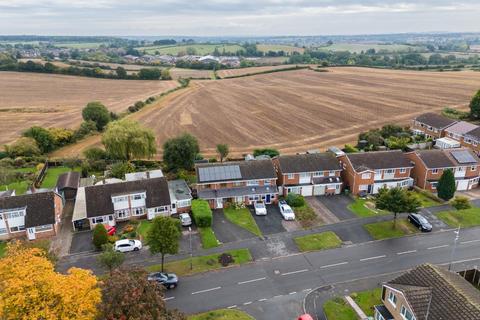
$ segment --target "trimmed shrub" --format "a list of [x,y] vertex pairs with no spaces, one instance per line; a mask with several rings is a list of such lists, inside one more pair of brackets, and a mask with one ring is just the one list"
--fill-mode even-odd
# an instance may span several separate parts
[[97,224],[94,229],[93,234],[93,243],[97,250],[100,250],[104,244],[108,243],[108,236],[106,228],[103,224]]
[[218,260],[220,264],[224,267],[228,266],[229,264],[234,263],[234,259],[231,254],[227,253],[222,253],[224,254],[219,255]]
[[305,200],[303,196],[295,193],[289,193],[286,198],[286,200],[289,205],[293,207],[301,207],[305,205]]
[[193,200],[191,205],[192,213],[195,222],[198,228],[199,227],[211,227],[213,218],[212,211],[209,205],[208,201],[203,200],[199,199],[195,199],[197,200]]
[[471,204],[468,198],[463,196],[456,196],[450,203],[455,209],[460,210],[467,209],[471,208]]

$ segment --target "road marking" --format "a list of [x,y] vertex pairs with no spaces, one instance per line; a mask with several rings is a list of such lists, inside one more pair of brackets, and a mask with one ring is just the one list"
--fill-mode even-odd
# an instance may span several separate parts
[[346,262],[342,262],[328,265],[321,266],[320,268],[327,268],[341,265],[348,264],[348,262],[344,261]]
[[267,299],[263,298],[258,300],[260,302],[267,301]]
[[232,309],[237,307],[237,305],[234,305],[227,307],[227,309]]
[[162,300],[166,301],[176,298],[174,297],[167,297],[169,298],[165,298]]
[[480,239],[476,239],[478,240],[473,240],[460,242],[460,244],[465,244],[469,243],[480,242]]
[[245,284],[258,281],[264,280],[267,278],[265,277],[261,277],[263,278],[259,278],[245,281],[239,282],[238,281],[239,286],[241,284]]
[[277,295],[272,298],[278,298],[283,296],[281,295]]
[[221,287],[217,287],[209,289],[193,292],[191,294],[193,295],[201,293],[203,293],[216,290],[221,289]]
[[310,288],[302,290],[304,292],[308,292],[313,290]]
[[290,292],[289,295],[292,295],[298,293],[296,292]]
[[418,251],[416,250],[409,250],[411,251],[398,252],[397,255],[401,255],[405,254],[414,253]]
[[377,259],[384,258],[387,256],[385,255],[380,255],[382,256],[377,256],[361,259],[359,260],[361,261],[367,261]]
[[245,302],[244,305],[248,305],[252,303],[252,301],[248,301],[250,302]]
[[308,269],[301,269],[303,270],[299,270],[290,272],[283,273],[280,275],[284,276],[294,274],[301,273],[309,271]]
[[441,246],[436,246],[427,248],[427,250],[429,250],[441,248],[447,247],[450,245],[439,245]]

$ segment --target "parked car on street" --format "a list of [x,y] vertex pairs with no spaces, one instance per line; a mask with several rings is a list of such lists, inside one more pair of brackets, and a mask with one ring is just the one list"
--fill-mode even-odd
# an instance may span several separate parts
[[147,279],[150,281],[155,281],[164,286],[168,289],[172,289],[178,286],[178,278],[176,274],[170,273],[154,272],[156,273],[151,273],[149,274]]
[[289,206],[285,200],[281,200],[279,201],[279,205],[280,213],[281,213],[284,220],[295,220],[295,214],[291,207]]
[[114,247],[116,251],[123,252],[138,251],[142,248],[142,244],[141,241],[137,240],[129,239],[123,239],[115,242],[115,246]]
[[412,213],[408,215],[408,221],[421,230],[421,231],[428,232],[432,231],[432,226],[425,217],[420,214]]
[[185,227],[190,226],[192,224],[192,220],[189,214],[187,213],[181,213],[179,216],[180,222],[181,220],[181,225]]
[[107,233],[109,236],[113,236],[116,232],[116,227],[114,226],[110,226],[106,227],[107,229]]
[[267,210],[265,204],[262,202],[255,202],[254,204],[255,214],[258,215],[267,215]]

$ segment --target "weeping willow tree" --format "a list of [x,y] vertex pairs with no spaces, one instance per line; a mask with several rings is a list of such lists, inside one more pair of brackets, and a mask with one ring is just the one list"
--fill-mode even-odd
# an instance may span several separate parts
[[107,152],[113,159],[129,161],[133,159],[144,158],[150,158],[156,154],[156,148],[155,137],[152,131],[143,127],[137,122],[126,120],[121,120],[109,123],[105,132],[102,137],[102,142]]

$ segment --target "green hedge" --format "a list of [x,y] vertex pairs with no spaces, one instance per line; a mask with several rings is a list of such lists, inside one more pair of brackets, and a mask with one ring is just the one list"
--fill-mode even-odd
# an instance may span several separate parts
[[292,207],[300,207],[305,206],[306,203],[304,197],[301,195],[294,193],[289,193],[286,198],[287,203]]
[[197,226],[198,227],[202,228],[211,227],[213,218],[212,211],[210,208],[208,201],[199,199],[197,199],[192,201],[192,206],[191,204],[193,218]]

